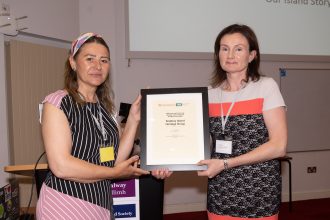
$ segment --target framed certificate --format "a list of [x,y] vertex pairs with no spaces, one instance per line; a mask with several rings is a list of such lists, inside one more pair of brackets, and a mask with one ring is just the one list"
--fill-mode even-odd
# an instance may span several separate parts
[[187,88],[173,88],[151,89],[141,89],[142,98],[141,105],[141,128],[140,132],[141,160],[141,168],[148,170],[167,168],[172,171],[199,170],[205,170],[207,166],[199,166],[195,164],[201,160],[210,158],[208,104],[208,98],[207,87],[191,87]]

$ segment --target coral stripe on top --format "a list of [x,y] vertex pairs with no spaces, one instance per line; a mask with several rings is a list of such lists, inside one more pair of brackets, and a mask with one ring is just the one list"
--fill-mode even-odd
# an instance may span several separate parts
[[[263,103],[263,98],[258,98],[254,99],[245,101],[241,101],[235,102],[235,103],[230,113],[230,116],[238,115],[251,114],[260,114],[262,113]],[[221,104],[219,103],[209,103],[209,116],[212,117],[220,117],[221,115]],[[230,107],[231,103],[232,102],[227,103],[222,103],[224,115],[226,115]]]

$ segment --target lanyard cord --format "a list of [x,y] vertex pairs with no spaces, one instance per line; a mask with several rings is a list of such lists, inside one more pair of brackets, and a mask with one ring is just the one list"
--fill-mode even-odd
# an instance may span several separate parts
[[[99,115],[99,120],[94,116],[89,106],[87,104],[87,108],[94,120],[98,128],[101,132],[103,137],[104,145],[107,139],[107,133],[106,133],[103,121],[103,119],[101,111],[101,106],[98,99],[97,98],[97,102],[99,113],[98,111]],[[100,123],[99,121],[100,119]]]
[[229,116],[230,113],[232,109],[240,94],[241,94],[242,88],[240,88],[240,90],[235,94],[233,102],[231,104],[225,117],[224,118],[223,107],[223,103],[221,102],[222,96],[222,92],[221,88],[219,88],[220,90],[220,100],[221,112],[221,116],[222,134],[226,133],[225,132],[225,126],[228,120]]
[[[103,143],[104,145],[107,139],[107,134],[104,126],[102,114],[101,110],[101,106],[98,98],[96,95],[98,109],[99,119],[94,116],[89,106],[88,107],[88,103],[86,103],[87,110],[89,111],[99,130],[101,131],[103,138],[104,143]],[[84,100],[86,99],[81,95],[83,94],[78,93],[81,99],[82,98]],[[100,119],[100,123],[99,121]]]

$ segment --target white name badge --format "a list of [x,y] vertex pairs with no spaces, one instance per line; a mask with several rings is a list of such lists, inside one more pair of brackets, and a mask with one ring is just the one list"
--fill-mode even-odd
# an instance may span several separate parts
[[224,140],[216,140],[216,153],[231,154],[232,154],[232,141]]

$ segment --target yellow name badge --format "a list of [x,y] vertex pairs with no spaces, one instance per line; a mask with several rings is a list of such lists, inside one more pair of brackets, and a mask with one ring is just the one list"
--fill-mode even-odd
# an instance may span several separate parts
[[101,145],[100,150],[100,161],[103,162],[101,163],[110,161],[114,160],[114,147],[112,146],[102,147]]

